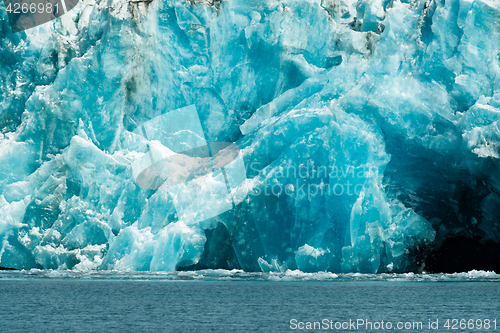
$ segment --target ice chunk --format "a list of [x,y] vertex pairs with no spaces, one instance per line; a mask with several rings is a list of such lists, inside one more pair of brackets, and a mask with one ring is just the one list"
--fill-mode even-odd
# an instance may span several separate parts
[[306,244],[305,244],[296,251],[295,255],[295,259],[297,263],[298,268],[303,272],[313,272],[326,271],[329,266],[329,250],[317,249]]

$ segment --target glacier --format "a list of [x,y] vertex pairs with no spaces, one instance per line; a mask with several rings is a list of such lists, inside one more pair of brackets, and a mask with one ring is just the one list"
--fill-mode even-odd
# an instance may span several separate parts
[[[11,27],[4,4],[0,4],[0,266],[19,269],[158,271],[221,269],[266,272],[396,273],[455,270],[490,259],[485,269],[500,269],[500,2],[493,0],[106,0],[82,0],[68,14],[23,32]],[[446,257],[459,247],[467,253],[459,258]]]

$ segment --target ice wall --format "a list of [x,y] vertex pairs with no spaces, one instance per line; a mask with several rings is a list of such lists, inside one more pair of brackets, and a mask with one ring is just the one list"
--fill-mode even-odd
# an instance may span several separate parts
[[[500,243],[500,133],[499,124],[500,112],[500,2],[493,0],[246,0],[211,1],[205,0],[101,1],[83,0],[71,12],[57,20],[24,32],[12,34],[3,5],[0,9],[0,266],[19,268],[157,270],[212,268],[241,268],[248,271],[279,271],[398,272],[424,270],[426,255],[439,248],[445,239],[459,235]],[[174,149],[138,130],[145,124],[188,105],[196,108],[205,142],[234,142],[239,148],[239,163],[245,167],[245,174],[210,174],[193,189],[191,182],[173,193],[167,186],[141,187],[133,170],[153,151],[169,156]]]

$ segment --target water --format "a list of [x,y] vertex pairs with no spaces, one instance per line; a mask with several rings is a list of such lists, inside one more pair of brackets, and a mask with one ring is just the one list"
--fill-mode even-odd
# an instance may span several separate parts
[[[360,274],[337,275],[326,273],[310,274],[294,272],[264,274],[235,271],[212,271],[160,273],[102,272],[34,271],[0,272],[0,332],[252,332],[335,331],[391,332],[500,331],[500,276],[494,273],[480,272],[429,275],[403,274],[366,275]],[[370,321],[372,328],[362,325],[353,329],[352,323],[358,320]],[[306,330],[308,323],[319,322],[323,329]],[[474,325],[473,329],[460,329],[460,318],[467,325]],[[437,330],[429,329],[429,322],[439,325]],[[490,321],[490,329],[484,330],[485,319]],[[352,324],[346,329],[334,329],[346,324]],[[389,324],[393,325],[392,330],[381,329]],[[405,331],[404,325],[417,325]],[[444,326],[449,318],[449,330]],[[457,319],[454,331],[452,319]],[[396,329],[399,322],[403,329]],[[496,319],[498,328],[493,327]]]

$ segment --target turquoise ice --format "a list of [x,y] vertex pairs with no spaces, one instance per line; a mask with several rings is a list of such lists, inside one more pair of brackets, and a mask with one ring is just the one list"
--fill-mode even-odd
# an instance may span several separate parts
[[[0,10],[0,266],[19,268],[162,271],[208,268],[239,268],[249,271],[360,272],[364,273],[424,271],[426,257],[447,239],[459,235],[500,244],[500,29],[500,2],[493,0],[242,0],[214,1],[154,0],[150,2],[84,0],[62,18],[25,32],[11,33],[4,6]],[[197,155],[179,153],[188,150],[208,153],[211,142],[235,143],[199,162],[199,167],[171,169],[176,165],[191,165]],[[139,175],[159,160],[169,164],[155,169],[159,182],[142,187]]]

